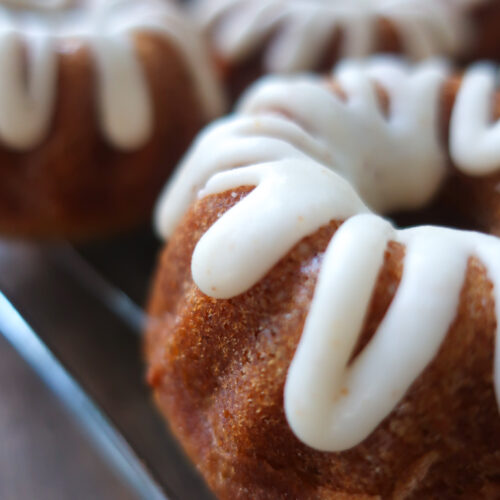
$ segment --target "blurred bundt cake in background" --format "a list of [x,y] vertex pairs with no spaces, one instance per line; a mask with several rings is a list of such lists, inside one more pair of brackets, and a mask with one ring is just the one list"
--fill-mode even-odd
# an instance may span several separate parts
[[158,191],[197,130],[205,123],[223,110],[221,94],[208,57],[195,27],[173,4],[160,0],[106,0],[33,2],[3,2],[0,6],[0,233],[18,236],[57,236],[81,238],[114,232],[147,220]]

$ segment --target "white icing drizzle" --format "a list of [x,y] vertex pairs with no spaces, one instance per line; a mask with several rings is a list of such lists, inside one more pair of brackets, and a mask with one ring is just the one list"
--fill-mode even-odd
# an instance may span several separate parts
[[[500,319],[500,239],[488,235],[434,227],[397,230],[378,216],[370,214],[362,199],[384,211],[402,206],[398,191],[405,188],[404,179],[408,179],[410,207],[428,201],[443,179],[444,144],[440,146],[436,121],[439,91],[447,70],[430,62],[410,73],[403,64],[384,59],[365,63],[346,63],[337,72],[337,78],[348,99],[344,102],[323,83],[314,77],[268,78],[254,88],[240,104],[240,114],[213,125],[201,135],[157,206],[156,223],[161,234],[168,238],[192,199],[245,186],[257,186],[247,196],[221,216],[199,240],[192,257],[192,277],[202,292],[215,298],[230,298],[251,289],[297,242],[332,220],[345,221],[333,237],[325,253],[303,334],[289,371],[285,391],[285,409],[291,428],[305,443],[320,450],[337,451],[349,448],[363,441],[397,405],[411,385],[434,358],[455,317],[469,257],[474,256],[484,265],[493,287],[496,317]],[[454,108],[449,143],[467,141],[470,148],[478,146],[468,168],[460,151],[453,153],[458,168],[482,176],[496,161],[482,136],[493,134],[486,119],[485,102],[491,103],[493,72],[478,65],[467,72]],[[377,332],[352,364],[347,365],[359,336],[389,240],[405,245],[403,276],[393,300]],[[389,95],[389,115],[386,119],[377,106],[370,78],[382,85]],[[500,402],[500,344],[497,331],[494,374],[496,395]],[[372,193],[362,179],[374,166],[381,168],[382,180],[371,181]],[[480,135],[469,137],[462,127],[469,118]],[[361,194],[360,198],[343,177],[347,178]],[[423,168],[423,181],[413,169]],[[476,101],[480,110],[471,109],[471,101]],[[363,176],[357,171],[363,165]]]
[[[476,256],[485,266],[494,288],[496,315],[500,318],[500,239],[483,234],[433,227],[421,227],[398,231],[378,215],[364,214],[366,207],[343,179],[311,160],[289,160],[231,170],[217,174],[209,181],[201,196],[249,185],[257,186],[252,192],[224,214],[210,227],[197,244],[192,259],[192,278],[203,293],[216,298],[231,298],[251,288],[299,241],[331,220],[347,220],[334,235],[325,253],[314,295],[300,342],[288,373],[285,391],[285,408],[288,421],[295,434],[309,446],[326,451],[341,451],[355,446],[368,436],[394,408],[436,354],[455,317],[469,257]],[[403,276],[393,301],[373,338],[349,367],[347,365],[362,329],[373,290],[383,262],[385,250],[390,239],[406,246]],[[495,360],[495,381],[498,396],[500,386],[500,351],[497,340]]]
[[[10,10],[5,5],[0,8],[0,140],[10,148],[25,150],[34,147],[44,139],[49,132],[57,91],[58,52],[66,40],[79,39],[89,44],[95,58],[97,81],[97,98],[101,131],[110,143],[121,150],[133,150],[146,144],[154,128],[154,113],[149,88],[133,43],[134,34],[144,32],[158,33],[172,41],[181,53],[191,74],[207,118],[220,114],[224,105],[218,85],[200,39],[192,26],[173,5],[157,0],[138,1],[132,0],[94,0],[79,8],[66,2],[53,2],[42,8],[36,2],[25,5],[29,10]],[[24,47],[28,54],[27,64],[24,58]]]
[[137,148],[144,144],[151,135],[153,127],[153,111],[146,82],[138,61],[134,54],[131,40],[127,37],[110,37],[95,35],[91,42],[97,69],[98,86],[100,90],[98,94],[101,127],[109,141],[117,147],[124,150]]
[[496,85],[498,68],[491,64],[479,63],[472,66],[464,75],[462,84],[457,96],[451,119],[450,130],[450,151],[452,159],[459,169],[468,175],[475,176],[487,175],[497,172],[500,168],[500,120],[492,125],[492,108]]
[[21,83],[25,78],[22,41],[17,33],[3,29],[0,33],[0,137],[3,142],[16,149],[24,149],[40,142],[44,137],[50,122],[51,112],[55,97],[56,56],[51,39],[40,37],[33,37],[29,47],[28,57],[30,68],[25,85]]
[[376,50],[376,23],[382,18],[390,20],[395,27],[402,41],[404,52],[415,59],[421,59],[434,55],[455,55],[463,53],[469,45],[471,27],[468,22],[468,13],[474,2],[458,2],[442,0],[235,0],[203,0],[195,4],[195,12],[201,24],[211,36],[218,51],[227,59],[234,62],[241,61],[256,51],[273,35],[265,55],[265,63],[268,71],[285,72],[310,69],[316,66],[335,33],[343,33],[340,57],[364,57]]

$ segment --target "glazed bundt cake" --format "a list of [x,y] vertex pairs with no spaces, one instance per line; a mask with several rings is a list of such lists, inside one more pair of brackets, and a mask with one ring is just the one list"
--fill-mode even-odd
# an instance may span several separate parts
[[[328,81],[309,77],[266,79],[247,94],[236,115],[210,127],[198,140],[161,200],[157,214],[157,228],[169,241],[159,262],[150,301],[146,341],[148,377],[157,402],[172,429],[219,499],[319,498],[341,500],[392,499],[495,499],[500,497],[499,345],[496,340],[500,310],[500,239],[489,234],[425,225],[399,230],[372,211],[417,210],[454,184],[455,176],[472,193],[477,183],[494,188],[500,159],[490,118],[499,114],[490,66],[477,66],[456,77],[441,63],[429,62],[415,69],[394,60],[378,60],[367,63],[347,62]],[[488,231],[498,229],[496,211],[484,221],[479,210],[478,223]],[[371,189],[362,176],[372,179]]]
[[434,55],[449,56],[461,61],[483,58],[498,58],[500,43],[498,24],[500,20],[500,4],[495,0],[376,0],[369,1],[337,0],[195,0],[193,7],[195,17],[209,39],[218,66],[233,95],[237,95],[252,80],[266,72],[326,71],[331,68],[334,61],[343,57],[362,57],[379,52],[403,53],[414,59],[421,59]]
[[39,2],[34,0],[23,2],[3,2],[0,6],[0,233],[12,235],[85,237],[128,227],[147,218],[159,190],[173,167],[201,125],[221,111],[222,104],[216,79],[195,28],[172,4],[159,0],[99,0]]
[[304,159],[244,168],[216,175],[174,233],[160,261],[149,310],[152,318],[147,337],[148,376],[158,403],[172,429],[217,496],[222,499],[326,498],[341,499],[395,498],[400,499],[454,498],[494,499],[500,492],[500,421],[493,387],[494,341],[497,330],[500,240],[493,236],[432,227],[396,231],[380,217],[370,214],[344,180],[313,161]]

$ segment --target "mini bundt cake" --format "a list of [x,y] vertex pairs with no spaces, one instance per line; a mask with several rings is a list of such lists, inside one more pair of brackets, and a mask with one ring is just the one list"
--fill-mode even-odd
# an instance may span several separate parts
[[[240,113],[210,127],[198,140],[160,202],[156,226],[169,241],[160,259],[150,300],[145,350],[148,363],[148,381],[170,426],[219,499],[315,498],[341,500],[394,499],[500,499],[500,351],[496,341],[500,311],[500,239],[490,234],[423,225],[400,231],[372,211],[415,210],[449,188],[456,176],[472,192],[476,182],[497,186],[500,155],[490,117],[499,115],[491,66],[474,66],[462,76],[451,76],[446,66],[431,61],[415,69],[393,60],[377,60],[366,63],[345,62],[328,81],[309,77],[267,79],[250,91],[239,107]],[[498,230],[496,212],[485,220],[477,219],[485,230]]]
[[213,70],[195,28],[173,5],[161,0],[100,0],[39,2],[31,0],[24,2],[2,2],[0,9],[0,233],[11,235],[85,237],[125,228],[148,218],[158,192],[173,167],[201,125],[221,111],[222,101]]
[[219,68],[233,94],[237,95],[249,82],[265,72],[324,71],[331,68],[334,61],[343,57],[358,57],[380,52],[402,53],[419,60],[436,54],[460,59],[498,58],[500,43],[498,24],[500,20],[500,3],[495,0],[376,0],[369,1],[337,0],[195,0],[193,7],[194,16],[208,37]]

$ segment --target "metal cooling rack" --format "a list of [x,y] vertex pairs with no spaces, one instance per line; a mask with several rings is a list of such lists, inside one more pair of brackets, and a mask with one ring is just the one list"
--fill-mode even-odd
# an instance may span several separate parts
[[109,241],[76,247],[66,244],[44,246],[0,240],[0,331],[24,359],[60,398],[110,463],[121,475],[138,497],[150,500],[207,500],[213,499],[195,470],[181,452],[153,405],[150,394],[144,383],[144,368],[141,357],[140,335],[143,313],[140,305],[144,303],[159,244],[147,229],[134,234]]

